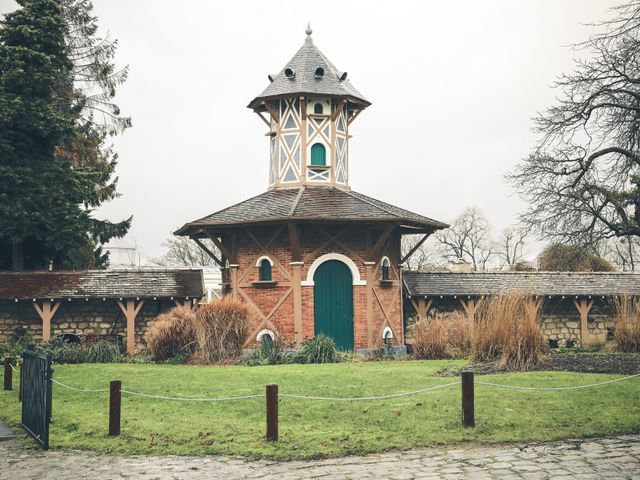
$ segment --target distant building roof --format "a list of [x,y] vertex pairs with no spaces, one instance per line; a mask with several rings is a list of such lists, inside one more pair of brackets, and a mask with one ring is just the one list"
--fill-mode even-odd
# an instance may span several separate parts
[[260,224],[299,221],[358,222],[396,222],[402,226],[419,229],[433,230],[445,228],[449,225],[443,223],[383,202],[356,192],[326,187],[302,187],[294,189],[271,190],[242,202],[187,224],[174,233],[178,235],[193,235],[204,227],[217,227],[252,224]]
[[618,295],[640,295],[640,274],[601,272],[479,272],[465,273],[443,272],[403,272],[403,279],[411,296],[443,296],[492,295],[512,292],[536,295],[570,296],[581,295],[605,296]]
[[[250,102],[248,107],[255,109],[259,107],[261,101],[277,97],[304,94],[327,95],[327,96],[346,97],[356,100],[366,106],[371,104],[351,84],[349,80],[340,78],[344,72],[339,71],[325,55],[315,46],[311,37],[311,30],[307,28],[307,37],[304,44],[293,57],[278,74],[271,77],[273,80],[263,92]],[[324,70],[323,75],[319,76],[316,71],[319,67]],[[291,69],[293,76],[285,75],[285,69]]]
[[23,299],[46,298],[59,299],[70,298],[74,299],[81,298],[171,298],[198,298],[204,295],[201,269],[123,269],[118,270],[56,271],[38,271],[0,272],[0,299]]

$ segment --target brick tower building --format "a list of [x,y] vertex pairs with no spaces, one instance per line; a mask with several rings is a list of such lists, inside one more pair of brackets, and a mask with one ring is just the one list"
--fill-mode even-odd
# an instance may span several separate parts
[[401,258],[401,238],[403,234],[423,234],[424,238],[447,225],[353,191],[349,186],[349,132],[352,122],[370,103],[347,81],[347,73],[338,70],[313,43],[311,29],[307,27],[305,43],[277,75],[269,75],[270,85],[248,105],[268,127],[269,149],[269,186],[266,192],[235,205],[184,225],[176,234],[190,237],[206,249],[199,239],[210,238],[221,252],[221,258],[208,251],[223,270],[227,294],[240,298],[255,311],[255,324],[248,344],[277,332],[297,344],[321,332],[333,338],[339,347],[346,350],[375,348],[385,340],[396,346],[404,345],[402,264],[406,259]]

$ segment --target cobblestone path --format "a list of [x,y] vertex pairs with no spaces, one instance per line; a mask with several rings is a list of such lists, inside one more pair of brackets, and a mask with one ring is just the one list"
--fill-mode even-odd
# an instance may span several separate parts
[[20,451],[16,441],[0,443],[0,479],[5,480],[44,479],[86,479],[99,480],[128,478],[135,479],[273,479],[283,480],[304,478],[339,479],[381,478],[398,479],[581,479],[640,479],[640,434],[610,438],[581,441],[500,447],[480,447],[457,449],[424,449],[365,456],[312,461],[279,462],[261,461],[249,461],[219,457],[162,457],[140,456],[130,457],[78,452],[59,452]]

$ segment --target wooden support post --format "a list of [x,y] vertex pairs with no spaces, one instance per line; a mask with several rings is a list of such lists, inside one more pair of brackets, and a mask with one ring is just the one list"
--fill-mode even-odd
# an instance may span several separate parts
[[268,441],[278,441],[278,384],[270,384],[266,386],[266,417],[267,425],[266,436]]
[[144,300],[139,300],[136,305],[136,300],[132,299],[127,299],[125,304],[121,301],[117,302],[127,321],[126,333],[127,335],[127,353],[132,356],[135,352],[135,318],[144,304]]
[[295,341],[298,346],[301,346],[304,337],[303,334],[302,309],[302,288],[301,284],[302,278],[302,270],[303,262],[290,262],[293,269],[292,281],[293,297],[293,301],[294,331]]
[[471,325],[473,324],[475,318],[475,314],[480,306],[482,301],[482,300],[467,299],[467,301],[463,300],[464,299],[459,299],[460,303],[465,311],[468,319]]
[[426,300],[426,297],[419,297],[417,306],[418,320],[425,320],[433,302],[433,299]]
[[60,302],[54,302],[50,300],[44,300],[41,307],[37,301],[33,303],[35,309],[42,321],[43,330],[42,331],[42,340],[47,341],[51,338],[51,321],[60,306]]
[[230,264],[229,267],[230,284],[231,294],[232,298],[239,298],[238,285],[238,272],[239,264]]
[[4,358],[4,390],[12,390],[12,382],[13,376],[12,363],[13,359],[8,357]]
[[581,298],[579,301],[574,298],[573,302],[578,311],[580,315],[580,337],[581,347],[584,347],[586,343],[589,339],[588,320],[588,315],[593,305],[593,300],[589,301],[585,298]]
[[462,379],[462,422],[464,427],[475,427],[474,408],[474,373],[471,371],[463,371],[461,375]]
[[115,380],[110,382],[109,411],[109,436],[117,436],[120,434],[121,416],[121,380]]
[[368,348],[371,349],[375,348],[375,340],[373,309],[373,282],[375,262],[365,262],[366,284],[366,315]]

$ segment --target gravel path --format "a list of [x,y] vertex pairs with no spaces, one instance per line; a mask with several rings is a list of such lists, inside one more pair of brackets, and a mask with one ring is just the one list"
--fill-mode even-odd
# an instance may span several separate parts
[[125,478],[132,479],[276,479],[280,480],[309,478],[334,479],[376,478],[403,479],[577,479],[640,479],[640,434],[610,438],[568,442],[498,447],[475,447],[452,449],[424,449],[359,457],[348,457],[324,460],[286,462],[250,461],[220,457],[166,457],[101,455],[87,452],[35,451],[22,451],[16,441],[0,443],[0,480],[52,479],[82,479],[101,480]]

